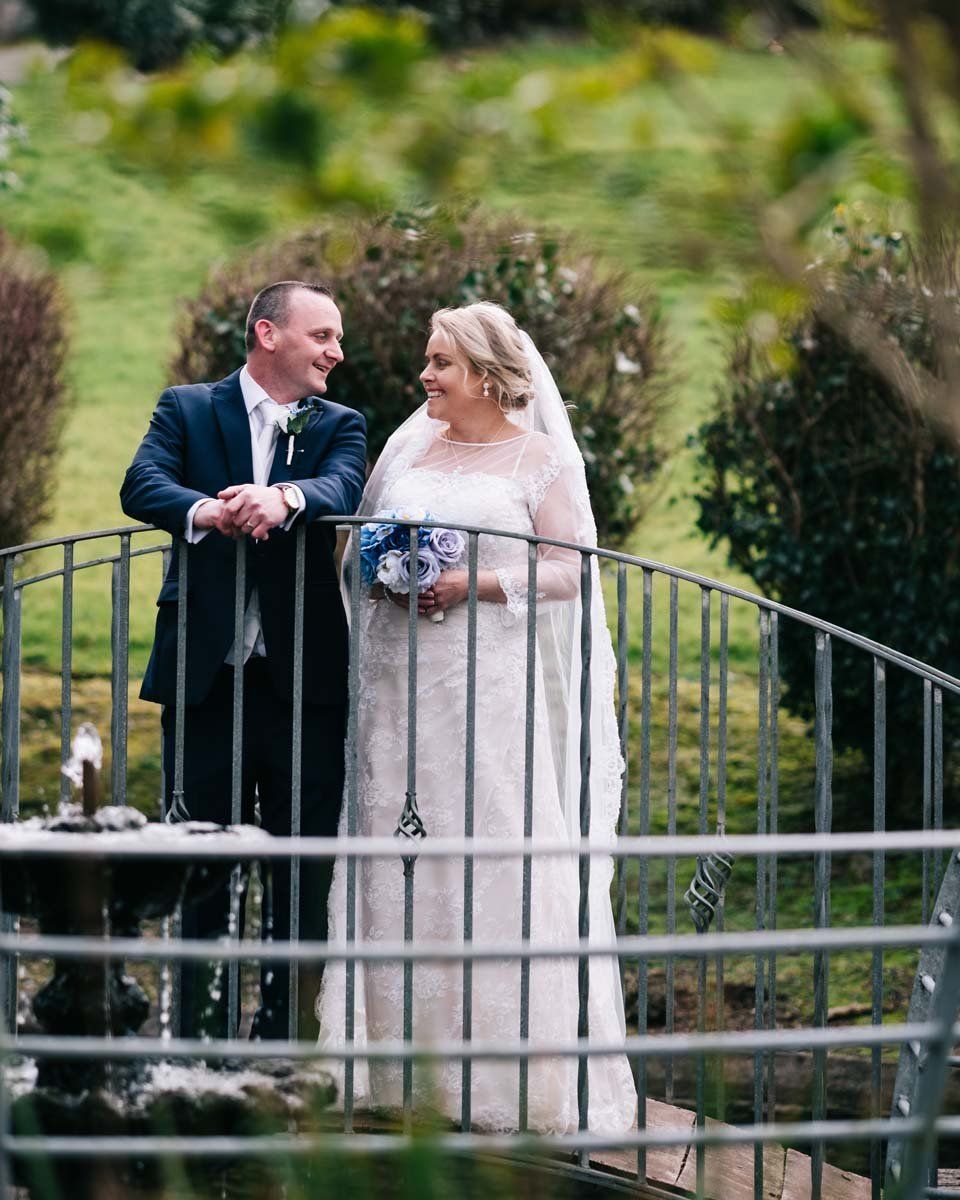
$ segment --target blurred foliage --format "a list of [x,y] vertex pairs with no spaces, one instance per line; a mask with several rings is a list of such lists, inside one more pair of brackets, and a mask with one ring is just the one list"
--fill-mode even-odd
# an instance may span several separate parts
[[799,185],[817,171],[833,164],[843,152],[859,149],[872,130],[872,119],[855,96],[836,89],[833,95],[828,94],[806,108],[790,115],[778,131],[771,155],[770,178],[775,194],[782,194]]
[[408,144],[415,146],[422,132],[416,113],[398,114],[397,105],[412,92],[417,68],[428,52],[421,18],[410,14],[393,17],[358,9],[332,12],[309,26],[291,28],[268,46],[218,63],[196,54],[175,71],[150,80],[130,70],[120,53],[100,44],[85,44],[69,59],[67,80],[70,100],[100,140],[107,138],[129,158],[181,177],[191,170],[219,165],[260,171],[267,162],[282,169],[305,206],[340,201],[377,207],[392,167],[402,171]]
[[308,25],[290,25],[268,45],[217,63],[197,54],[161,77],[146,78],[130,70],[120,53],[99,43],[81,46],[67,65],[68,97],[90,136],[132,161],[160,169],[177,181],[196,169],[225,168],[271,175],[272,184],[282,180],[303,208],[355,207],[378,212],[440,198],[478,194],[505,160],[522,161],[533,151],[562,155],[575,125],[587,111],[602,113],[641,85],[678,76],[691,77],[712,70],[714,53],[708,41],[678,30],[612,25],[603,36],[615,46],[611,61],[601,67],[590,54],[574,64],[560,60],[530,69],[515,55],[493,62],[482,50],[451,63],[430,46],[426,17],[408,7],[393,16],[367,8],[334,7]]
[[178,63],[191,47],[204,46],[221,53],[229,53],[278,28],[289,6],[289,0],[27,0],[35,16],[37,32],[53,45],[69,45],[81,40],[100,40],[122,48],[139,70],[151,71]]
[[4,387],[0,413],[0,477],[4,482],[0,495],[0,546],[23,544],[47,516],[57,475],[54,468],[65,412],[67,393],[64,371],[67,343],[64,306],[55,278],[50,273],[36,269],[20,255],[0,229],[0,376]]
[[[943,303],[958,310],[957,245],[944,250],[954,265],[952,281],[933,283],[927,267],[910,252],[900,234],[880,235],[849,228],[841,212],[832,233],[833,252],[816,265],[812,308],[800,318],[789,319],[783,337],[792,359],[774,368],[750,329],[737,335],[729,357],[729,374],[713,418],[699,429],[701,477],[698,526],[715,542],[726,542],[730,562],[752,578],[762,593],[931,663],[956,676],[960,671],[960,455],[951,439],[824,319],[822,311],[840,305],[870,313],[878,338],[896,346],[907,360],[932,372],[939,370],[933,313]],[[888,671],[886,693],[891,809],[916,820],[923,713],[921,681],[906,672]],[[867,763],[873,762],[874,692],[870,658],[837,638],[833,642],[833,735],[835,747],[860,749]],[[780,668],[787,708],[808,720],[814,716],[813,632],[789,620],[780,623]]]
[[11,93],[0,84],[0,190],[9,190],[17,187],[19,183],[18,175],[7,165],[10,159],[15,146],[26,141],[26,130],[14,111]]
[[[690,28],[705,32],[722,33],[735,29],[744,20],[761,20],[771,35],[796,23],[815,24],[818,18],[818,5],[804,0],[608,0],[599,4],[593,0],[412,0],[412,6],[429,17],[431,34],[444,46],[453,46],[546,28],[579,28],[596,29],[626,20]],[[392,0],[373,0],[374,6],[392,9],[397,7]]]
[[634,13],[641,19],[683,26],[714,33],[729,32],[746,19],[760,20],[772,34],[794,26],[811,26],[819,23],[822,9],[819,0],[726,0],[633,0]]
[[555,375],[584,455],[601,545],[623,544],[641,517],[648,491],[644,486],[655,476],[663,455],[655,426],[665,387],[662,331],[654,296],[616,274],[601,273],[595,263],[536,233],[518,232],[516,223],[489,224],[473,218],[428,221],[406,215],[360,227],[348,243],[341,234],[308,233],[214,276],[200,297],[185,306],[173,375],[177,382],[222,377],[244,361],[244,323],[252,295],[269,281],[286,278],[322,281],[333,288],[344,319],[346,359],[331,378],[329,398],[361,410],[368,420],[370,454],[375,460],[388,435],[424,400],[418,380],[431,314],[439,307],[487,299],[503,303],[536,342]]

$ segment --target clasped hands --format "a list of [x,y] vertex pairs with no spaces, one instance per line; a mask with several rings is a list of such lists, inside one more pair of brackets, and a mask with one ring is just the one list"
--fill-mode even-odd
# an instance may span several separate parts
[[217,497],[200,505],[194,516],[194,529],[215,529],[225,536],[238,539],[248,535],[259,540],[267,540],[269,531],[284,523],[290,514],[279,487],[247,483],[229,487],[219,492]]

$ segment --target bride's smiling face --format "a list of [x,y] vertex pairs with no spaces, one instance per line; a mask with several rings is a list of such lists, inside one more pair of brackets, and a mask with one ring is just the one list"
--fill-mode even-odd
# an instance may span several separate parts
[[443,332],[439,330],[431,335],[426,348],[426,366],[419,376],[427,397],[427,412],[430,417],[441,421],[454,422],[474,410],[482,395],[482,381],[480,375],[469,367],[455,351],[449,339]]

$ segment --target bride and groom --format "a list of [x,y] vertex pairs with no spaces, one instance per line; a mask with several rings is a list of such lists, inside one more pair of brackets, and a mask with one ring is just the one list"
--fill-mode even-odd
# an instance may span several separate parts
[[[364,489],[364,423],[359,414],[323,399],[327,374],[342,360],[340,312],[326,289],[284,281],[257,294],[247,321],[247,365],[222,382],[167,389],[126,477],[121,495],[125,512],[191,542],[187,591],[188,649],[182,798],[174,797],[168,768],[166,797],[197,819],[227,821],[232,768],[232,684],[235,666],[232,539],[251,536],[244,629],[243,814],[251,820],[256,794],[263,826],[276,834],[290,833],[294,539],[285,535],[301,520],[307,524],[303,690],[302,835],[346,833],[347,811],[341,811],[347,637],[334,566],[332,527],[316,516],[397,509],[430,512],[449,525],[478,525],[582,545],[597,542],[582,462],[561,397],[537,349],[503,308],[484,302],[434,314],[421,379],[427,402],[392,435]],[[580,554],[557,544],[539,544],[536,563],[537,655],[532,727],[532,788],[527,791],[526,672],[528,542],[482,535],[478,542],[473,832],[516,845],[528,824],[534,838],[575,840],[580,830]],[[444,612],[443,623],[424,623],[418,641],[416,800],[428,835],[460,837],[464,832],[468,574],[460,567],[447,571],[417,600],[420,614]],[[407,604],[384,597],[361,605],[356,820],[361,837],[393,834],[407,784]],[[594,558],[590,561],[592,646],[589,687],[591,842],[613,841],[619,808],[622,765],[613,707],[614,663]],[[525,889],[522,857],[476,859],[470,916],[476,947],[517,944]],[[576,855],[534,858],[529,881],[530,941],[541,946],[571,945],[578,937],[579,882]],[[526,1030],[531,1042],[574,1043],[579,1023],[577,959],[543,957],[530,963]],[[420,858],[414,875],[413,940],[464,941],[463,859]],[[460,1041],[464,1026],[463,965],[418,961],[412,972],[413,1041]],[[485,1042],[519,1039],[522,983],[518,959],[477,961],[471,981],[472,1039]],[[404,880],[397,859],[359,859],[355,909],[357,943],[403,942]],[[368,962],[355,965],[354,1044],[402,1040],[404,972],[400,962]],[[556,1133],[577,1127],[577,1059],[547,1055],[528,1063],[527,1120],[529,1128]],[[164,760],[174,762],[177,556],[158,598],[157,634],[141,695],[164,704]],[[347,940],[346,862],[328,863],[302,863],[300,936]],[[589,1057],[589,1125],[597,1131],[621,1131],[634,1120],[636,1095],[625,1055]],[[483,1129],[518,1128],[519,1064],[480,1059],[471,1066],[471,1121]],[[625,1030],[616,959],[590,959],[588,1017],[591,1040],[615,1045]],[[398,1107],[404,1099],[401,1062],[359,1059],[351,1081],[357,1106]],[[322,1049],[345,1044],[346,970],[342,960],[328,965],[315,1003]],[[462,1067],[457,1059],[414,1071],[414,1100],[459,1119]],[[253,1036],[286,1036],[288,973],[265,971]],[[613,861],[592,857],[588,898],[591,939],[610,945],[615,938],[608,894]],[[225,926],[224,900],[216,897],[184,917],[184,936],[217,937]],[[184,1034],[201,1029],[202,972],[186,972],[183,989]],[[274,937],[289,936],[289,868],[274,870]],[[312,397],[309,416],[292,442],[276,433],[304,397]],[[300,967],[300,1030],[306,1033],[317,981]],[[221,1008],[204,1030],[223,1035],[227,1020]]]

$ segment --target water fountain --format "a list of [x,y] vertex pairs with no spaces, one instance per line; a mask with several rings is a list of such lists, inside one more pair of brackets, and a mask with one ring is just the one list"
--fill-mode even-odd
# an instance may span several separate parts
[[[256,1065],[155,1062],[107,1062],[88,1059],[42,1057],[34,1076],[22,1070],[11,1075],[10,1125],[14,1134],[51,1136],[240,1135],[285,1131],[332,1102],[336,1092],[328,1074],[280,1060],[258,1061]],[[4,857],[0,866],[0,905],[5,913],[36,918],[43,935],[137,937],[142,921],[167,920],[181,903],[201,898],[215,888],[228,886],[236,865],[256,857],[256,844],[270,835],[248,828],[228,828],[238,839],[237,859],[194,861],[146,856],[114,861],[56,854]],[[66,957],[55,960],[53,977],[34,998],[33,1013],[46,1034],[80,1038],[119,1038],[136,1035],[150,1012],[148,997],[119,961],[105,962]],[[0,827],[0,837],[8,846],[29,845],[50,834],[96,834],[141,840],[153,847],[224,831],[222,827],[205,823],[151,824],[136,809],[97,806],[100,740],[92,726],[82,726],[74,743],[74,757],[64,770],[83,787],[83,804],[63,804],[56,815]],[[147,1162],[131,1160],[110,1165],[26,1160],[18,1164],[19,1180],[38,1194],[48,1194],[51,1182],[72,1199],[103,1194],[106,1173],[123,1186],[154,1185],[157,1169]],[[161,981],[161,1029],[169,1026],[169,980]]]

